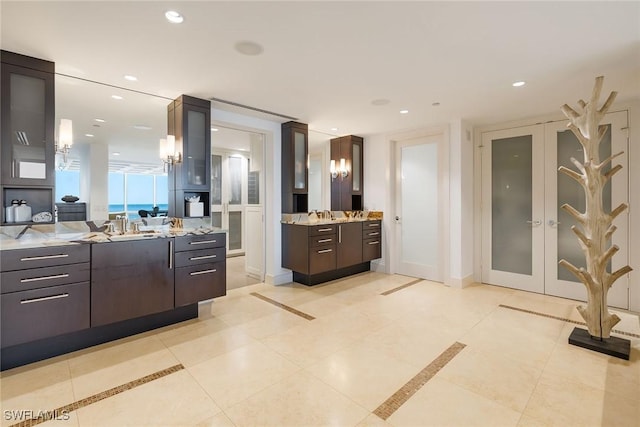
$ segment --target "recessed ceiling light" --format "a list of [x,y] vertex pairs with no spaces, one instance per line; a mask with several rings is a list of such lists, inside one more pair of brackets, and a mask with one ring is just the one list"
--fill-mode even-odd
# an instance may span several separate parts
[[124,78],[129,81],[136,81],[138,80],[137,77],[130,75],[124,75]]
[[333,127],[332,129],[331,127],[331,131],[338,131],[338,128],[337,127]]
[[211,131],[216,132],[220,129],[212,127],[211,130]]
[[434,106],[440,106],[440,102],[434,102],[433,101],[432,106],[436,107]]
[[86,135],[85,133],[85,136],[90,137],[94,137],[94,135],[92,134],[87,133]]
[[409,112],[409,110],[404,109],[399,111],[401,115],[402,114],[408,114]]
[[113,156],[119,156],[120,154],[120,152],[113,152],[113,154],[112,152]]
[[375,106],[379,106],[386,105],[390,103],[390,100],[386,99],[376,99],[372,101],[371,100],[371,104]]
[[180,13],[176,11],[170,10],[165,13],[165,17],[169,22],[178,24],[183,22],[184,18]]
[[239,53],[250,56],[255,56],[259,55],[264,51],[263,47],[259,44],[255,42],[249,41],[241,41],[236,43],[234,47]]
[[97,122],[103,123],[106,121],[103,119],[97,118],[93,119]]
[[116,100],[122,100],[123,98],[122,96],[116,95],[112,95],[111,97]]
[[152,128],[146,125],[142,125],[138,124],[139,125],[133,125],[132,127],[139,130],[151,130]]
[[525,82],[523,81],[519,81],[512,83],[512,86],[515,87],[520,87],[525,85]]

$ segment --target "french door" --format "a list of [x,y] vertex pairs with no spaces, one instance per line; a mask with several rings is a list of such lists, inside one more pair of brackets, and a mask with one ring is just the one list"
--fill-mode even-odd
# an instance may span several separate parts
[[212,185],[211,208],[213,225],[227,230],[227,255],[244,254],[244,241],[243,218],[247,196],[246,192],[247,186],[247,158],[240,152],[212,152]]
[[[529,291],[585,301],[588,296],[584,285],[569,272],[558,264],[560,259],[566,259],[578,267],[585,267],[584,255],[571,228],[577,222],[560,208],[566,202],[580,211],[584,211],[584,191],[574,180],[558,172],[558,167],[563,166],[575,169],[570,159],[584,160],[582,149],[574,134],[566,128],[566,121],[537,125],[484,133],[482,139],[482,236],[483,248],[482,277],[484,282]],[[606,211],[628,200],[627,136],[624,130],[627,125],[626,111],[607,115],[601,124],[608,128],[600,146],[600,159],[605,159],[614,153],[625,151],[625,155],[615,159],[615,163],[623,166],[606,187],[603,197]],[[616,219],[617,230],[611,241],[620,247],[609,268],[614,270],[628,263],[628,217],[626,212]],[[608,300],[610,305],[628,309],[628,276],[619,279],[609,291]]]

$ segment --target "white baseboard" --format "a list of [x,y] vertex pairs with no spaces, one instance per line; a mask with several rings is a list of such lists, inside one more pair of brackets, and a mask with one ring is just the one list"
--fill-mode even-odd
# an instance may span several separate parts
[[265,284],[276,285],[274,286],[290,283],[293,281],[293,273],[290,271],[283,271],[278,274],[272,275],[265,275]]
[[452,277],[451,276],[449,285],[452,287],[461,288],[459,289],[465,288],[469,286],[475,282],[473,277],[473,273],[468,275],[462,278],[456,278]]

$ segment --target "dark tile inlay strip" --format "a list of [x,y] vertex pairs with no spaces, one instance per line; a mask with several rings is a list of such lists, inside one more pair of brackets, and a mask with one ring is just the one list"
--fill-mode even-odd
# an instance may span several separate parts
[[413,285],[419,282],[423,281],[423,279],[417,279],[410,282],[395,288],[386,291],[380,294],[385,296],[401,290]]
[[[513,310],[535,315],[539,316],[553,319],[582,326],[586,326],[586,323],[579,321],[543,313],[538,312],[526,309],[500,304],[499,307]],[[640,338],[640,334],[637,334],[620,330],[612,329],[611,332],[617,334],[624,335],[636,338]]]
[[434,376],[441,369],[455,357],[466,345],[458,342],[456,342],[448,348],[397,391],[376,409],[373,413],[385,421]]
[[58,419],[58,420],[65,419],[70,412],[74,411],[126,391],[179,371],[184,369],[183,364],[179,364],[151,374],[91,396],[61,407],[51,411],[44,412],[36,418],[27,419],[21,422],[12,425],[9,427],[25,427],[37,425],[48,421]]
[[285,310],[291,313],[299,316],[307,320],[314,320],[315,317],[291,307],[269,298],[260,294],[256,292],[252,292],[251,295]]

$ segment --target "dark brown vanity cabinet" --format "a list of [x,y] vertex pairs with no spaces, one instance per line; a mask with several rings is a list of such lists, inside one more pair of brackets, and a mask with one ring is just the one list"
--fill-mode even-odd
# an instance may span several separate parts
[[352,223],[347,223],[337,224],[337,230],[338,234],[337,243],[337,268],[349,267],[363,262],[363,227],[361,222],[354,222]]
[[[380,221],[348,221],[313,225],[299,224],[282,224],[282,266],[293,271],[293,277],[294,281],[308,285],[312,285],[370,270],[370,260],[381,257],[379,236],[380,228]],[[378,234],[373,236],[374,228]],[[378,243],[369,244],[375,241]]]
[[282,213],[300,213],[308,211],[308,125],[296,122],[288,122],[282,124],[282,157],[281,161],[282,197]]
[[71,245],[64,246],[3,251],[1,258],[1,285],[0,304],[1,344],[3,348],[90,328],[90,283],[90,245]]
[[[363,138],[352,135],[342,137],[331,139],[330,144],[331,155],[330,156],[332,162],[335,162],[335,166],[337,174],[335,178],[331,177],[331,211],[340,211],[363,210]],[[340,167],[344,162],[345,174]]]
[[[210,213],[211,152],[211,108],[210,101],[182,95],[168,105],[168,134],[175,136],[175,144],[176,152],[181,154],[181,161],[171,165],[168,175],[169,197],[168,215],[176,217],[197,216],[209,217]],[[188,207],[186,198],[198,196],[202,204],[202,214],[194,214]]]
[[144,240],[135,240],[94,244],[92,246],[91,279],[91,326],[94,327],[174,309],[174,279],[173,238],[155,238]]
[[375,220],[373,221],[367,221],[363,222],[363,234],[362,247],[363,261],[369,261],[383,257],[382,256],[382,225],[380,220]]
[[[0,117],[1,139],[1,179],[3,207],[10,206],[13,199],[25,200],[32,209],[33,214],[45,211],[53,214],[55,175],[54,163],[55,159],[55,142],[54,138],[55,120],[54,63],[6,51],[1,51],[1,112]],[[6,212],[2,209],[2,223],[7,224]]]
[[177,307],[201,301],[226,295],[226,236],[223,232],[213,234],[175,237],[175,306]]

